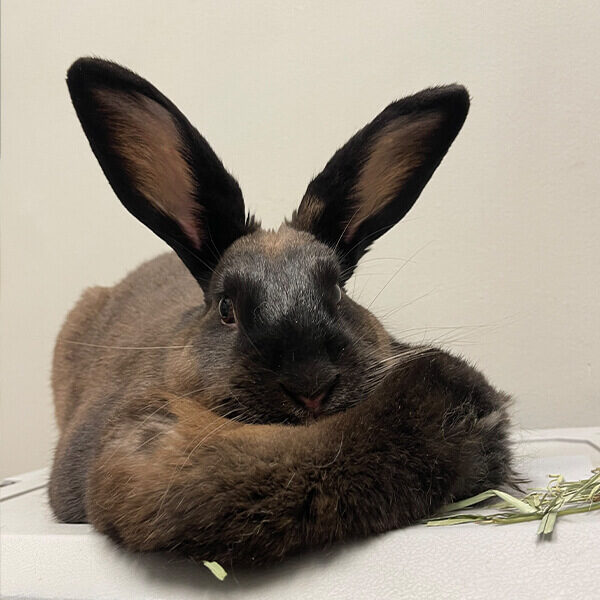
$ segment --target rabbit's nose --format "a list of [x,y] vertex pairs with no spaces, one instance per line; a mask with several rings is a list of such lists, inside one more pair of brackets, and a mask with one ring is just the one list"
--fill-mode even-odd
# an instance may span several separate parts
[[319,415],[323,405],[328,399],[339,380],[339,374],[338,374],[317,392],[309,396],[301,394],[297,394],[297,401],[303,405],[315,417]]
[[298,396],[298,400],[303,404],[309,412],[315,415],[319,413],[321,409],[322,402],[325,397],[328,393],[328,390],[319,393],[311,397],[301,396],[303,395]]
[[292,388],[280,383],[281,387],[286,394],[298,404],[302,406],[315,417],[320,414],[323,406],[328,400],[339,380],[340,375],[336,374],[331,381],[317,391],[309,395],[303,394],[300,390]]

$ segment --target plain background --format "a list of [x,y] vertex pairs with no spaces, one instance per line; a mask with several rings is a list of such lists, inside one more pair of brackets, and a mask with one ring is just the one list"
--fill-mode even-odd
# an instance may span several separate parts
[[137,264],[167,248],[125,211],[107,185],[75,117],[64,82],[65,70],[78,56],[91,54],[119,61],[148,78],[173,100],[197,126],[241,183],[249,209],[257,211],[267,226],[275,226],[294,209],[308,182],[343,142],[393,100],[431,85],[459,81],[469,88],[473,104],[464,129],[417,204],[402,223],[381,239],[364,261],[348,290],[378,314],[393,332],[410,341],[434,341],[471,359],[499,386],[515,396],[515,422],[526,427],[591,425],[600,423],[600,267],[600,233],[599,5],[592,2],[480,2],[316,1],[276,2],[3,0],[2,5],[1,188],[2,392],[0,476],[48,465],[56,435],[49,382],[53,341],[67,312],[86,285],[114,283]]

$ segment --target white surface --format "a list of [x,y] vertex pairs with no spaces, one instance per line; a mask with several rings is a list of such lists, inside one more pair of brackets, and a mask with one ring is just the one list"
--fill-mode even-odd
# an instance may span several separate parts
[[[123,552],[86,525],[66,525],[53,522],[46,500],[45,489],[23,492],[44,483],[45,471],[18,477],[20,483],[2,488],[2,539],[1,592],[7,597],[82,599],[206,599],[231,598],[264,600],[299,599],[311,600],[360,598],[395,599],[454,599],[561,598],[591,600],[598,589],[599,513],[560,517],[551,540],[537,540],[537,521],[501,527],[469,525],[442,528],[410,527],[361,542],[338,546],[325,553],[313,553],[295,558],[273,568],[252,571],[231,571],[224,583],[218,581],[202,566],[164,554],[145,555]],[[589,477],[591,467],[599,464],[600,428],[532,431],[520,434],[521,466],[532,479],[532,485],[546,485],[548,472],[560,472],[570,479]]]
[[381,239],[359,268],[354,295],[367,306],[406,259],[416,253],[371,306],[395,332],[409,341],[441,341],[478,363],[493,382],[516,397],[517,422],[524,426],[581,426],[600,420],[600,312],[598,306],[600,247],[600,120],[597,101],[600,88],[599,1],[502,0],[340,1],[105,0],[1,0],[1,200],[2,403],[0,421],[0,477],[46,465],[54,440],[52,408],[48,386],[52,348],[60,323],[85,286],[112,284],[137,264],[163,250],[164,244],[125,211],[113,194],[91,152],[70,103],[64,81],[66,69],[75,58],[92,53],[122,62],[149,78],[185,112],[240,181],[247,203],[272,227],[295,208],[308,183],[343,142],[393,99],[434,84],[460,81],[468,87],[474,100],[465,127],[405,222]]

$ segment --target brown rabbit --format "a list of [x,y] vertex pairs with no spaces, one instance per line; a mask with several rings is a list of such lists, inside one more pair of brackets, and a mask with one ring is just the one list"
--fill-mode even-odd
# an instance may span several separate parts
[[239,564],[271,562],[301,550],[402,527],[430,515],[447,502],[514,481],[508,438],[507,398],[463,360],[434,348],[412,347],[394,340],[371,313],[348,298],[343,288],[368,246],[406,215],[446,153],[465,120],[469,104],[467,90],[457,85],[428,89],[392,104],[350,139],[311,182],[297,212],[277,231],[265,231],[245,210],[240,188],[202,137],[172,103],[148,82],[114,63],[84,57],[70,68],[67,81],[76,112],[104,173],[125,207],[176,251],[145,263],[114,287],[88,289],[66,320],[56,345],[53,380],[57,420],[61,431],[50,482],[50,501],[57,518],[69,522],[88,521],[121,545],[134,550],[175,550],[199,558]]

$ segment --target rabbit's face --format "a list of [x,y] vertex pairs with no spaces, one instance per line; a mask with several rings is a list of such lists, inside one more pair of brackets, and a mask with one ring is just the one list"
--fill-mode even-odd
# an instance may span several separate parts
[[[278,232],[259,231],[238,240],[226,251],[213,276],[208,294],[210,306],[205,318],[208,332],[198,346],[217,344],[223,351],[216,366],[212,356],[207,366],[217,380],[227,383],[230,399],[224,406],[229,413],[247,421],[297,423],[342,410],[362,400],[369,383],[369,375],[389,349],[389,337],[374,317],[347,297],[343,289],[339,260],[333,249],[318,241],[310,234],[283,225]],[[211,352],[199,351],[199,361]]]

